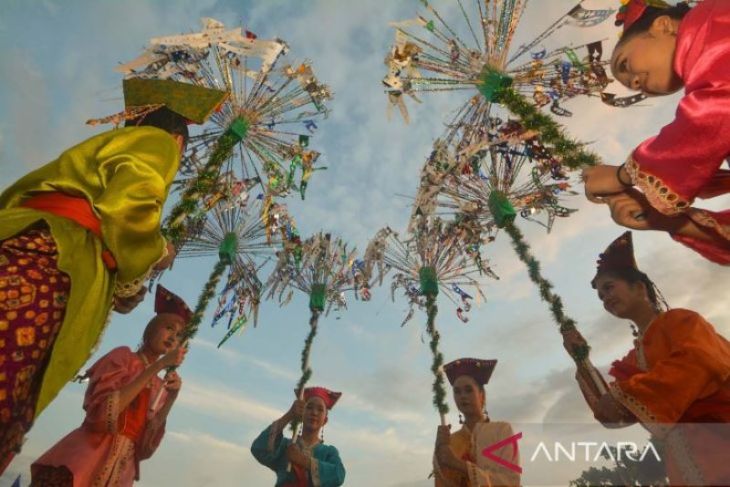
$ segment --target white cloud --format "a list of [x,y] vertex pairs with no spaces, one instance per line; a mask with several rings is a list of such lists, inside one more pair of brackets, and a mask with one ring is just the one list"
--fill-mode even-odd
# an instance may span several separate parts
[[242,445],[221,439],[207,433],[193,430],[171,430],[166,433],[166,437],[161,447],[152,458],[141,465],[141,480],[138,485],[154,487],[165,487],[173,485],[208,486],[233,487],[243,485],[270,485],[274,483],[274,473],[257,463],[251,454],[247,445]]
[[177,405],[191,408],[202,414],[212,415],[231,422],[236,422],[242,420],[259,424],[267,424],[279,417],[283,412],[279,409],[260,402],[228,387],[217,385],[207,385],[187,380],[180,394]]
[[217,344],[201,338],[196,338],[193,342],[194,347],[201,347],[209,351],[212,351],[221,356],[232,365],[244,363],[258,368],[273,377],[294,381],[298,377],[296,373],[290,370],[286,369],[264,360],[245,354],[236,351],[226,347],[218,348]]
[[[324,227],[362,248],[379,227],[403,228],[409,213],[407,196],[415,192],[417,172],[449,115],[462,99],[448,94],[424,95],[422,105],[411,104],[412,125],[387,120],[380,78],[385,70],[382,60],[394,34],[386,22],[411,17],[421,7],[407,2],[334,2],[330,0],[251,2],[213,1],[139,2],[101,2],[82,6],[18,7],[0,21],[0,38],[8,47],[0,58],[0,100],[6,117],[0,128],[0,187],[6,186],[28,167],[36,167],[94,132],[83,121],[118,111],[121,96],[113,66],[136,55],[149,37],[198,28],[198,17],[210,15],[232,25],[240,21],[261,37],[282,36],[290,45],[292,59],[310,59],[321,80],[333,87],[332,114],[311,141],[330,168],[312,177],[306,201],[289,203],[304,235]],[[433,484],[426,480],[438,417],[431,404],[430,352],[423,340],[424,315],[419,311],[405,328],[398,327],[407,307],[400,295],[392,305],[387,280],[370,304],[352,303],[342,319],[324,318],[314,350],[315,381],[345,393],[324,433],[342,452],[348,467],[348,486],[372,485],[373,472],[383,472],[383,485],[415,487]],[[262,303],[261,326],[219,350],[212,337],[218,332],[202,328],[184,370],[185,384],[170,421],[170,432],[157,454],[142,466],[143,486],[272,485],[273,474],[255,463],[248,450],[250,440],[289,405],[298,372],[299,348],[305,332],[306,305],[296,302],[280,311],[274,303]],[[486,283],[488,302],[472,311],[469,325],[458,323],[452,305],[442,300],[438,325],[442,333],[442,350],[447,360],[462,356],[495,357],[501,361],[487,390],[490,414],[497,419],[516,421],[591,420],[575,384],[571,364],[552,319],[504,234],[486,251],[501,280]],[[606,208],[590,204],[580,195],[564,203],[580,212],[556,222],[552,233],[526,221],[519,222],[555,291],[563,297],[566,310],[593,346],[593,361],[603,369],[632,345],[628,325],[605,314],[589,286],[598,253],[622,231],[609,222]],[[699,310],[728,337],[725,273],[661,234],[635,233],[637,257],[673,304]],[[621,112],[590,99],[576,99],[567,106],[576,116],[565,121],[572,135],[586,142],[609,163],[622,162],[630,149],[671,118],[677,98],[667,98]],[[38,423],[13,471],[26,471],[31,460],[80,422],[80,396],[55,402]],[[551,0],[549,7],[532,2],[523,20],[517,42],[525,40],[576,3],[572,0]],[[194,300],[210,264],[189,260],[166,276]],[[127,318],[115,317],[102,347],[137,341],[139,313]],[[616,36],[611,21],[594,30],[563,29],[554,42],[606,39],[606,53]],[[459,15],[458,9],[441,8],[445,15]],[[728,206],[726,198],[714,205]]]

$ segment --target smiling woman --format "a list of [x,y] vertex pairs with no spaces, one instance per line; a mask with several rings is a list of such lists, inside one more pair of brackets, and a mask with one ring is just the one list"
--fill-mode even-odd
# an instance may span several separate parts
[[617,80],[629,88],[650,95],[665,95],[677,92],[684,84],[675,71],[673,65],[680,22],[689,11],[689,6],[684,2],[673,7],[667,8],[647,7],[638,19],[631,23],[629,14],[636,10],[637,3],[630,3],[624,19],[618,21],[628,25],[612,54],[611,69]]
[[[181,364],[186,350],[180,347],[179,336],[192,314],[182,299],[158,285],[155,307],[156,316],[149,322],[144,332],[142,347],[135,353],[127,347],[118,347],[97,361],[85,375],[89,382],[84,402],[86,416],[82,426],[67,435],[34,463],[31,469],[33,486],[47,486],[70,487],[84,485],[94,485],[128,487],[139,479],[139,461],[150,458],[160,444],[165,431],[166,420],[181,387],[181,380],[176,373],[167,375],[164,381],[156,376],[163,369]],[[158,405],[152,403],[160,390],[164,390],[162,400]]]
[[461,358],[444,365],[444,370],[453,388],[454,399],[459,410],[464,416],[462,428],[451,435],[449,426],[442,425],[438,427],[434,459],[435,487],[444,487],[519,486],[520,482],[519,456],[516,439],[509,423],[500,421],[491,421],[486,411],[486,397],[485,386],[488,382],[496,365],[497,360],[485,360],[470,358]]
[[584,170],[586,194],[591,201],[609,205],[613,219],[620,225],[637,230],[658,230],[668,232],[673,238],[700,253],[706,258],[723,265],[730,265],[730,210],[715,212],[692,207],[695,198],[711,198],[730,192],[730,179],[727,171],[719,169],[723,162],[730,154],[730,45],[727,41],[730,31],[730,2],[723,0],[704,0],[691,9],[684,3],[671,7],[659,0],[630,0],[622,9],[618,21],[624,25],[624,33],[613,54],[611,64],[614,76],[628,88],[656,96],[672,94],[684,86],[685,95],[680,102],[674,121],[662,129],[660,133],[639,145],[621,166],[598,166]]
[[[310,387],[303,390],[303,400],[295,400],[288,412],[275,421],[258,436],[251,447],[251,452],[258,462],[277,473],[275,487],[338,487],[344,484],[345,470],[337,449],[333,446],[324,444],[322,429],[328,420],[329,412],[342,395],[321,387]],[[294,442],[283,436],[283,430],[292,420],[303,421],[303,431]]]
[[[616,240],[600,255],[597,273],[592,283],[606,310],[618,318],[630,320],[636,325],[634,347],[623,359],[614,362],[609,374],[616,380],[609,385],[609,392],[602,395],[576,375],[582,392],[596,419],[608,427],[624,427],[639,422],[666,446],[665,459],[670,485],[727,485],[730,480],[730,466],[727,462],[727,453],[730,449],[728,430],[730,419],[730,343],[696,312],[684,309],[667,309],[661,303],[660,295],[648,277],[636,267],[631,234],[627,232]],[[586,342],[576,331],[566,339],[566,348]]]

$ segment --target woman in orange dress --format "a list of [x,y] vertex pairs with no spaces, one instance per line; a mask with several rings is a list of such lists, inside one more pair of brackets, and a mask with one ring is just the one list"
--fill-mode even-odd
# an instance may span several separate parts
[[[462,358],[444,365],[444,370],[453,389],[455,404],[463,417],[461,430],[451,434],[449,426],[438,426],[434,461],[435,487],[447,487],[520,486],[519,455],[515,438],[510,424],[502,421],[491,421],[486,411],[486,395],[484,387],[488,382],[498,360],[485,360],[470,358]],[[495,449],[489,457],[483,453],[486,448],[504,441],[504,446]]]
[[[685,309],[667,309],[651,280],[637,268],[634,258],[631,233],[627,232],[611,244],[600,257],[597,272],[592,284],[607,311],[618,318],[630,320],[635,328],[634,347],[621,360],[615,361],[609,373],[615,380],[609,384],[609,392],[601,395],[580,376],[576,376],[582,391],[597,420],[609,427],[622,427],[638,422],[665,444],[665,463],[671,485],[730,485],[730,463],[727,456],[730,451],[730,344],[715,328],[696,312]],[[573,346],[587,344],[577,331],[565,335],[565,348],[571,350]]]

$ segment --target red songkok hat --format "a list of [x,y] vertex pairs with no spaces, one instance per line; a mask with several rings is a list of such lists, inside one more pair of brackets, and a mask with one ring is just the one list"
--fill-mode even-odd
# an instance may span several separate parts
[[671,6],[662,0],[622,0],[622,6],[620,7],[616,17],[615,25],[619,26],[623,25],[623,30],[624,32],[632,26],[644,13],[648,7],[661,8],[667,8]]
[[638,270],[634,255],[632,237],[632,233],[627,231],[611,243],[604,252],[600,254],[597,263],[597,271],[595,279],[600,273],[629,269]]
[[305,402],[314,397],[318,397],[322,399],[327,409],[331,410],[339,399],[343,393],[339,392],[334,392],[322,387],[310,387],[304,389],[303,394]]
[[488,383],[495,367],[497,363],[497,359],[486,360],[471,358],[461,358],[444,365],[444,370],[452,387],[458,377],[466,375],[474,379],[478,385],[483,386]]
[[183,319],[185,323],[189,322],[193,314],[182,298],[173,293],[161,285],[158,284],[156,289],[155,304],[155,313],[160,314],[166,313],[178,315]]

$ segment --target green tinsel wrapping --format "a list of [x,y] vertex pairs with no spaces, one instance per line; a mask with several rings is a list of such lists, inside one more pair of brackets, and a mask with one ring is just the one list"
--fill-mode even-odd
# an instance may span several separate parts
[[439,350],[439,344],[440,336],[436,328],[435,321],[438,311],[436,303],[436,297],[433,295],[426,295],[427,327],[427,331],[431,338],[430,347],[433,357],[431,369],[435,377],[433,384],[433,404],[442,416],[446,415],[450,411],[446,402],[446,394],[444,375],[442,369],[444,361],[442,353]]
[[420,290],[423,295],[436,297],[439,292],[438,276],[437,278],[436,270],[432,267],[423,267],[419,269]]
[[489,66],[485,66],[482,71],[479,84],[477,86],[478,91],[490,102],[498,98],[503,91],[507,89],[512,85],[513,81],[509,76],[502,72]]
[[[313,342],[317,332],[318,319],[321,312],[315,309],[311,309],[310,326],[310,331],[305,341],[301,356],[301,370],[302,374],[296,387],[297,397],[301,397],[302,392],[312,375],[312,370],[309,364],[309,359]],[[292,430],[296,433],[298,426],[298,421],[293,421],[291,426]]]
[[228,264],[219,260],[216,264],[198,299],[193,315],[185,330],[183,337],[183,342],[190,340],[196,335],[200,324],[210,301],[214,297],[217,286],[223,274],[228,266]]
[[235,132],[228,130],[217,141],[216,146],[203,169],[198,173],[197,178],[183,193],[180,200],[172,209],[167,219],[169,223],[162,233],[178,250],[186,237],[186,220],[197,210],[199,202],[202,196],[209,195],[215,192],[219,172],[225,161],[231,157],[234,147],[242,140]]
[[228,132],[232,133],[239,141],[244,139],[246,137],[250,124],[246,119],[239,117],[234,120],[230,125],[228,129]]
[[230,232],[225,235],[219,247],[219,260],[229,265],[233,264],[236,258],[238,248],[238,244],[237,235],[235,232]]
[[488,206],[498,228],[504,228],[505,225],[514,221],[516,217],[516,211],[505,194],[499,191],[492,191],[489,196],[488,202]]
[[[513,246],[521,261],[526,264],[530,278],[538,287],[540,292],[541,298],[550,305],[550,310],[555,320],[560,326],[561,333],[576,329],[576,324],[574,320],[564,314],[562,299],[552,291],[553,285],[542,276],[539,263],[530,252],[530,247],[526,242],[523,235],[513,222],[505,225],[504,229],[508,233],[512,240]],[[574,348],[572,355],[573,359],[577,362],[587,359],[590,349],[588,346]]]
[[541,112],[538,108],[522,95],[518,93],[513,89],[502,89],[496,95],[496,102],[503,105],[515,115],[519,117],[526,129],[539,131],[542,141],[553,146],[556,155],[561,157],[563,164],[572,169],[576,169],[587,166],[593,166],[600,163],[598,156],[584,149],[583,145],[568,138],[558,124],[548,115]]
[[311,310],[315,310],[318,312],[324,311],[326,303],[326,287],[324,284],[320,284],[314,283],[311,290],[309,306]]

